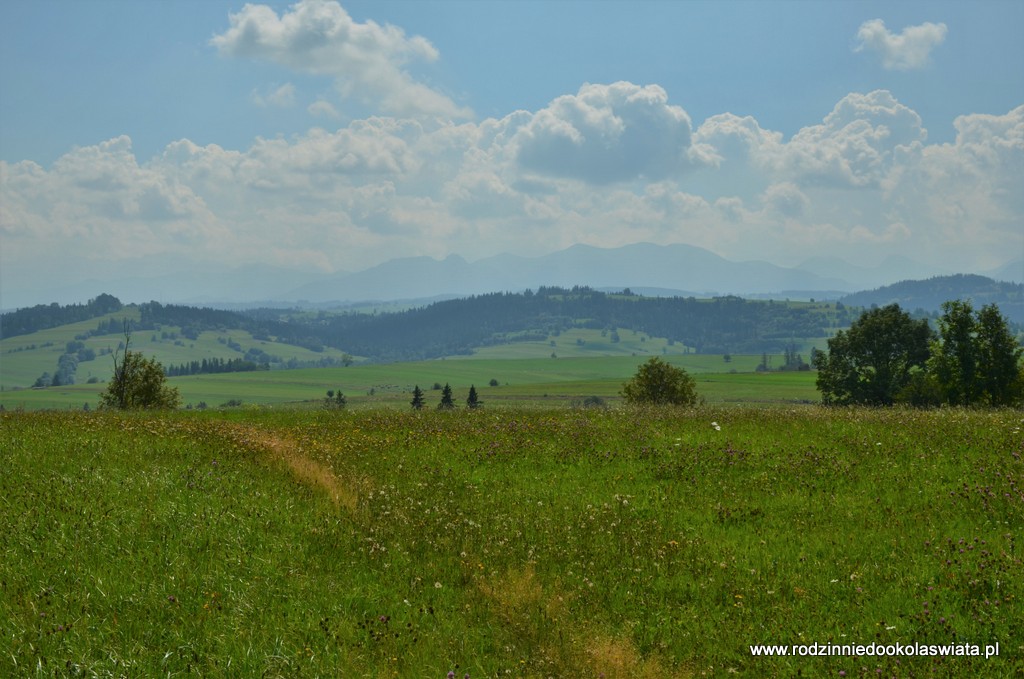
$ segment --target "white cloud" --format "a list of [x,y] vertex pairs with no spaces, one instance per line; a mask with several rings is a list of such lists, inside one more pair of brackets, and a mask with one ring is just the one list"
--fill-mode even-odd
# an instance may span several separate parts
[[858,44],[854,51],[872,51],[880,56],[884,68],[892,70],[910,70],[923,68],[928,62],[931,51],[943,42],[947,33],[947,26],[943,23],[926,22],[920,25],[907,27],[898,35],[888,30],[881,19],[873,19],[862,24],[857,32]]
[[330,103],[322,99],[319,99],[308,106],[307,112],[316,117],[323,117],[335,119],[339,118],[340,115],[336,108]]
[[780,168],[795,176],[822,183],[856,186],[875,185],[888,173],[895,149],[924,141],[927,135],[919,115],[897,101],[889,91],[878,90],[867,94],[852,93],[843,98],[821,124],[801,129],[785,146],[785,150],[777,160]]
[[224,55],[268,60],[300,72],[332,76],[340,93],[380,107],[387,113],[401,115],[432,115],[450,118],[466,118],[471,115],[468,110],[455,104],[449,97],[415,80],[404,67],[412,62],[432,62],[438,58],[438,52],[426,39],[418,36],[409,37],[398,27],[370,22],[356,23],[337,2],[322,0],[302,0],[280,15],[267,5],[246,4],[241,11],[230,15],[230,29],[212,38],[211,43]]
[[641,241],[699,244],[728,257],[790,262],[831,251],[868,264],[897,253],[957,269],[1000,265],[1021,250],[1020,221],[1024,206],[1024,106],[1002,115],[973,115],[957,118],[955,143],[928,145],[919,116],[885,91],[846,95],[820,123],[802,129],[789,140],[752,119],[726,114],[711,117],[692,134],[688,117],[658,88],[620,84],[587,86],[534,113],[524,111],[475,123],[438,125],[417,119],[368,118],[333,131],[316,128],[295,138],[259,139],[242,151],[178,140],[153,159],[140,165],[126,136],[68,152],[47,169],[34,163],[0,164],[0,230],[5,278],[24,274],[36,261],[58,262],[62,252],[111,263],[144,254],[206,257],[226,265],[260,261],[355,271],[396,256],[458,253],[470,259],[502,251],[538,255],[579,241],[607,247]]
[[185,184],[157,169],[138,165],[128,137],[122,136],[97,145],[78,148],[59,158],[49,171],[31,163],[4,165],[0,192],[0,204],[7,206],[0,214],[0,229],[4,234],[4,254],[23,264],[49,260],[54,255],[53,244],[59,242],[62,251],[74,257],[114,262],[120,259],[173,252],[193,252],[211,245],[224,245],[230,236],[203,200]]
[[810,200],[807,195],[791,182],[783,182],[769,187],[762,196],[762,201],[765,206],[788,218],[799,218],[805,213],[810,204]]
[[552,176],[576,179],[596,184],[640,179],[655,180],[679,174],[696,164],[692,151],[690,118],[681,107],[669,105],[667,93],[657,85],[642,87],[626,82],[620,82],[610,85],[584,85],[576,95],[563,95],[535,115],[516,131],[513,141],[518,162],[524,169]]
[[1024,251],[1021,223],[1024,212],[1024,194],[1020,189],[1024,181],[1024,106],[1020,106],[1003,115],[976,114],[958,117],[954,123],[957,133],[954,143],[917,147],[900,154],[896,167],[884,184],[886,202],[892,204],[899,217],[908,224],[919,224],[924,236],[921,243],[926,250],[954,251],[959,258],[984,262],[985,266],[993,267]]
[[258,106],[263,107],[267,107],[271,106],[285,108],[292,107],[295,103],[295,86],[289,82],[274,89],[267,94],[263,94],[254,89],[250,96],[251,100]]

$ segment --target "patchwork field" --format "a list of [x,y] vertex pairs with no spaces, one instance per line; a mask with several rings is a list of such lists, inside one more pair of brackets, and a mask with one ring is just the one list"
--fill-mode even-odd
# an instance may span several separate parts
[[[0,413],[0,676],[212,676],[501,677],[884,676],[1019,676],[1024,670],[1024,557],[1016,543],[1024,526],[1024,424],[1020,411],[988,412],[716,407],[689,410],[553,409],[412,412],[408,408],[239,410],[142,414],[59,412]],[[979,655],[758,657],[750,645],[819,643],[978,649]]]

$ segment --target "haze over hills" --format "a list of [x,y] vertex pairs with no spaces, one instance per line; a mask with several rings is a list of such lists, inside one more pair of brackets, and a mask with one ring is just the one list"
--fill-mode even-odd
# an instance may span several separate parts
[[[105,292],[129,302],[160,301],[164,303],[215,305],[302,303],[317,304],[424,299],[530,289],[542,285],[644,290],[649,294],[692,296],[726,295],[829,299],[902,281],[951,274],[903,257],[889,257],[876,267],[860,267],[833,257],[813,258],[792,269],[761,261],[730,261],[702,248],[681,244],[660,246],[645,242],[608,249],[579,244],[544,256],[530,257],[502,254],[470,262],[455,254],[441,260],[428,257],[397,258],[361,271],[329,274],[259,265],[220,270],[201,270],[184,262],[148,262],[124,275],[98,275],[73,286],[41,290],[3,290],[0,303],[5,310],[45,303],[80,303]],[[1015,260],[992,272],[978,272],[1002,281],[1024,282],[1024,263]]]

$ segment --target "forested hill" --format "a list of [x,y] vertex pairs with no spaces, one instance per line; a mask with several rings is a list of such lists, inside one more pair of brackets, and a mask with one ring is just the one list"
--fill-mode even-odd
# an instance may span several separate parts
[[[576,326],[606,331],[613,342],[618,330],[633,330],[682,344],[703,353],[744,353],[781,352],[788,344],[826,335],[826,328],[848,325],[857,314],[825,304],[787,303],[724,297],[711,299],[642,297],[629,293],[609,294],[586,288],[567,289],[550,287],[522,293],[496,293],[434,303],[424,307],[395,313],[317,313],[286,309],[261,309],[242,312],[149,303],[138,306],[140,320],[133,323],[134,331],[176,327],[185,338],[194,338],[203,331],[241,329],[255,337],[301,346],[315,351],[330,347],[378,361],[417,360],[469,353],[477,347],[528,340],[542,340]],[[121,333],[124,324],[116,312],[123,308],[117,299],[105,294],[99,307],[94,302],[72,307],[42,306],[7,314],[1,318],[4,338],[90,318],[87,314],[106,315],[88,335]]]
[[[836,322],[832,305],[796,305],[774,302],[748,301],[735,296],[703,300],[691,298],[657,298],[608,294],[585,288],[540,288],[537,292],[488,294],[462,299],[439,302],[423,308],[374,316],[354,314],[322,318],[320,322],[325,343],[355,354],[385,360],[413,360],[468,353],[476,347],[516,341],[544,339],[569,328],[578,327],[607,330],[630,329],[678,342],[704,353],[752,353],[781,351],[789,342],[826,335],[825,328]],[[844,317],[838,323],[847,324],[851,319]]]
[[124,307],[116,297],[106,294],[101,294],[87,303],[62,306],[56,303],[29,307],[0,315],[0,339],[27,334],[89,319],[119,311]]
[[1002,282],[978,275],[959,274],[948,276],[933,277],[925,280],[908,280],[873,290],[860,292],[846,296],[841,299],[844,304],[863,307],[880,306],[897,303],[906,311],[922,310],[932,314],[939,312],[942,303],[953,298],[971,301],[975,308],[990,304],[996,304],[1007,319],[1015,323],[1024,323],[1024,284]]

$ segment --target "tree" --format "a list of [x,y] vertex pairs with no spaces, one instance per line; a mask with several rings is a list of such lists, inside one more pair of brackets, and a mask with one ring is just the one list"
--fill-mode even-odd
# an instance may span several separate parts
[[121,409],[173,409],[180,405],[180,396],[177,389],[166,385],[166,376],[160,363],[152,358],[146,359],[141,353],[130,351],[130,330],[125,322],[125,339],[123,343],[123,351],[119,361],[117,352],[113,352],[114,374],[105,391],[100,397],[102,406]]
[[929,370],[935,377],[946,402],[955,405],[967,405],[977,400],[979,388],[977,370],[976,324],[970,302],[959,300],[953,300],[942,303],[943,314],[939,320],[939,338],[933,341]]
[[325,407],[332,408],[344,408],[348,401],[340,389],[336,392],[333,390],[327,390],[327,397],[325,400]]
[[954,405],[973,405],[1004,406],[1019,403],[1024,397],[1024,374],[1020,365],[1023,350],[1010,332],[1006,322],[996,305],[987,305],[975,314],[970,301],[954,300],[942,304],[943,314],[939,320],[939,336],[933,343],[929,367],[944,402]]
[[1024,350],[1010,331],[1007,322],[994,303],[983,307],[978,314],[978,336],[980,373],[979,377],[983,402],[991,406],[1002,406],[1020,404],[1024,399],[1024,369],[1021,365],[1021,358]]
[[449,384],[447,382],[442,389],[442,396],[437,408],[440,410],[449,410],[455,407],[453,399],[452,390]]
[[627,403],[634,404],[679,405],[687,406],[694,405],[697,401],[695,382],[685,370],[661,361],[659,357],[653,357],[641,365],[632,379],[623,385],[621,392]]
[[828,341],[828,352],[814,352],[814,366],[818,371],[816,383],[825,404],[838,405],[864,404],[869,405],[892,405],[900,392],[910,383],[913,368],[924,368],[929,356],[929,343],[933,334],[926,320],[915,321],[896,304],[864,312],[846,331],[840,331]]
[[471,409],[477,408],[482,405],[482,401],[479,400],[477,392],[474,385],[471,385],[469,393],[467,400],[467,406]]
[[424,396],[422,391],[418,385],[416,385],[413,392],[413,397],[411,403],[412,408],[418,410],[422,409],[424,405]]

